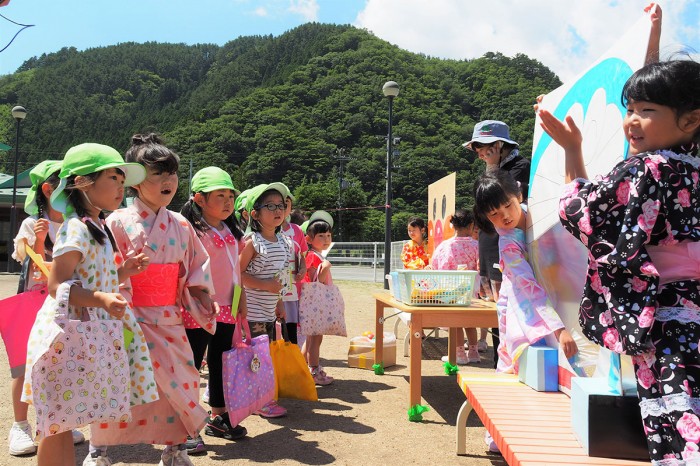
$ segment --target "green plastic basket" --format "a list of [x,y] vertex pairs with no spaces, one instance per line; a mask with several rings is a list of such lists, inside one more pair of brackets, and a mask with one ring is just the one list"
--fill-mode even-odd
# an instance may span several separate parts
[[398,270],[399,285],[401,289],[399,299],[406,304],[417,306],[462,306],[469,305],[474,297],[475,283],[479,272],[468,270]]

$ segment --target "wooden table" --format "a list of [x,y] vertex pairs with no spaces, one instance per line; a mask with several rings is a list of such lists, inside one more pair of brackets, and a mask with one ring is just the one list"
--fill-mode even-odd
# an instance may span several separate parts
[[376,363],[383,363],[383,338],[384,308],[389,307],[411,314],[410,330],[411,334],[410,357],[410,369],[409,382],[410,386],[409,403],[409,408],[421,403],[421,374],[422,340],[423,328],[449,327],[448,352],[448,357],[451,364],[455,364],[456,358],[456,347],[454,343],[458,332],[463,328],[477,328],[481,327],[492,328],[498,326],[498,322],[495,303],[476,299],[468,306],[415,306],[407,305],[394,299],[387,291],[373,292],[376,302],[375,339]]

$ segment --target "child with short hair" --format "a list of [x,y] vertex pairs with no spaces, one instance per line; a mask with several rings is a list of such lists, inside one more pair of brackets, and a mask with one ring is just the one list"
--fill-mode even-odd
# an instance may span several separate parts
[[[118,254],[112,234],[104,224],[104,212],[118,208],[123,196],[123,187],[141,182],[145,176],[145,170],[137,164],[125,163],[120,154],[110,147],[90,142],[73,147],[66,153],[59,176],[60,182],[51,195],[50,200],[52,208],[64,214],[65,221],[59,229],[53,249],[53,259],[48,281],[49,296],[38,314],[28,341],[24,394],[21,399],[31,404],[35,386],[39,386],[43,380],[35,380],[32,375],[33,366],[42,354],[40,349],[49,346],[44,340],[48,329],[55,325],[54,320],[59,304],[56,298],[57,290],[70,282],[68,314],[69,319],[82,320],[84,310],[99,319],[121,319],[125,328],[133,333],[133,339],[127,349],[130,369],[130,400],[132,407],[158,399],[151,362],[143,332],[124,296],[119,293],[119,282],[142,270],[149,264],[146,256],[138,255],[125,261]],[[75,466],[75,456],[72,434],[68,432],[45,436],[46,432],[36,432],[39,440],[38,466],[61,464],[65,466]],[[53,416],[60,417],[60,413],[37,413],[37,416]]]
[[[311,215],[305,231],[309,249],[306,256],[306,263],[307,273],[302,282],[306,283],[316,281],[329,285],[333,283],[331,273],[331,263],[322,256],[322,252],[330,248],[332,241],[333,218],[326,211],[318,210]],[[315,383],[322,386],[328,385],[335,381],[333,377],[327,375],[324,369],[320,364],[320,349],[323,339],[323,335],[307,335],[302,351],[305,357]]]
[[[290,239],[280,232],[286,211],[285,198],[288,190],[281,182],[254,187],[249,194],[247,203],[250,214],[249,227],[252,231],[246,238],[246,243],[240,255],[240,266],[242,271],[242,281],[246,291],[251,337],[267,334],[271,342],[276,339],[275,324],[276,319],[286,317],[281,298],[291,287],[289,262],[293,257],[293,248]],[[266,418],[275,418],[285,416],[288,411],[273,400],[260,409],[256,414]]]
[[291,222],[292,206],[294,197],[288,188],[285,200],[286,208],[286,216],[281,228],[281,232],[291,239],[294,250],[293,258],[290,264],[290,270],[292,271],[293,285],[286,294],[281,297],[285,308],[285,319],[288,337],[290,342],[298,344],[298,335],[297,328],[299,321],[299,299],[301,292],[301,280],[306,276],[306,265],[305,258],[308,248],[304,233],[300,227],[296,224]]

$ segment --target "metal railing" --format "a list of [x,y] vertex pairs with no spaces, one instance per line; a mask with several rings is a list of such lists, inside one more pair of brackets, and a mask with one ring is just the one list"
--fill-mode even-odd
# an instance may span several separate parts
[[[336,242],[328,254],[327,258],[333,266],[333,279],[381,282],[384,280],[384,242]],[[403,268],[400,256],[405,241],[392,242],[391,259],[391,270]]]

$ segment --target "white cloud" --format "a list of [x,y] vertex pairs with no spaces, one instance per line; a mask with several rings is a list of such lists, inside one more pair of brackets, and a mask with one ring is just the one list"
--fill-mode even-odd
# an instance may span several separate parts
[[290,0],[290,4],[287,10],[293,13],[301,15],[306,21],[318,21],[318,16],[319,6],[316,0]]
[[[622,34],[638,20],[649,0],[634,0],[618,2],[607,0],[588,0],[584,2],[573,2],[557,0],[493,0],[486,2],[465,0],[367,0],[366,6],[358,15],[355,24],[371,31],[379,37],[410,51],[443,58],[466,59],[478,58],[487,52],[500,52],[510,57],[520,52],[540,61],[551,69],[563,80],[574,77],[612,46]],[[673,0],[663,5],[662,55],[680,50],[682,41],[697,40],[698,8],[696,0]],[[678,36],[680,30],[685,32],[683,36]],[[691,45],[696,49],[700,48],[696,43]],[[689,19],[689,10],[685,8],[693,9]]]
[[257,8],[252,13],[256,16],[263,17],[267,17],[268,15],[267,9],[261,6]]

